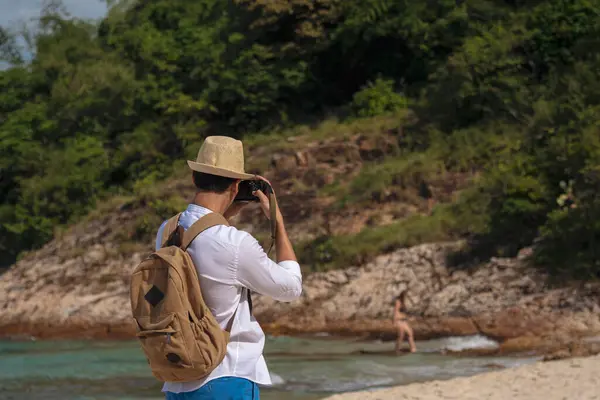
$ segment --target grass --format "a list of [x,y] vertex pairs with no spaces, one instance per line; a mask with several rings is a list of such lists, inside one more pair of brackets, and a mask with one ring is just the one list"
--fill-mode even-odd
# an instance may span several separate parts
[[155,243],[145,245],[141,243],[137,242],[120,242],[117,248],[117,254],[123,255],[128,254],[130,255],[135,253],[140,252],[148,251],[154,248],[152,245]]
[[431,177],[443,173],[445,167],[442,163],[426,153],[413,153],[403,157],[391,157],[380,163],[370,164],[361,169],[357,176],[353,179],[343,188],[333,186],[325,189],[327,194],[335,194],[339,199],[343,199],[344,205],[359,203],[366,201],[382,201],[389,190],[400,190],[413,189],[418,191],[422,183],[426,182]]
[[249,136],[243,140],[246,148],[250,150],[259,148],[266,151],[278,151],[288,149],[296,149],[299,144],[294,138],[302,137],[302,144],[312,141],[328,139],[338,139],[349,138],[358,134],[369,136],[379,135],[383,133],[402,128],[411,116],[410,110],[402,110],[394,114],[382,115],[375,117],[348,120],[341,122],[336,118],[329,118],[315,126],[305,125],[299,125],[295,127],[283,130],[277,130],[266,133],[259,133]]
[[365,228],[359,234],[328,237],[321,237],[298,246],[299,259],[306,272],[311,272],[345,268],[371,261],[378,255],[401,248],[408,247],[428,242],[444,241],[457,238],[457,234],[460,230],[460,220],[454,218],[448,205],[442,205],[435,208],[431,215],[416,215],[389,225]]
[[247,164],[247,170],[263,172],[270,167],[271,155],[277,152],[293,151],[303,147],[310,142],[317,142],[325,140],[338,140],[349,139],[357,135],[363,135],[371,138],[399,132],[411,117],[411,112],[407,110],[402,110],[395,113],[373,117],[341,121],[337,118],[329,118],[315,125],[299,125],[292,128],[248,135],[243,139]]
[[115,195],[102,200],[98,202],[95,208],[83,218],[83,221],[90,221],[94,219],[99,218],[107,214],[112,212],[116,209],[122,206],[134,203],[136,201],[136,197],[132,195]]

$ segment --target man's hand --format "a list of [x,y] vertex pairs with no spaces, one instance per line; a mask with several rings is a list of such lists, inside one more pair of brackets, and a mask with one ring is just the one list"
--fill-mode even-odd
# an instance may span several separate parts
[[[263,212],[269,220],[271,216],[270,211],[270,206],[269,197],[261,191],[259,190],[254,192],[253,191],[253,195],[258,197],[260,201],[260,205]],[[277,211],[276,219],[277,217],[277,222],[281,222],[283,220],[282,215],[278,206]],[[268,180],[261,176],[256,177],[268,183],[272,187],[271,183]],[[274,190],[272,195],[275,195]]]
[[225,212],[223,216],[228,220],[236,216],[249,202],[241,202],[237,201],[239,202],[233,202]]
[[[277,207],[276,221],[277,225],[277,234],[275,239],[276,257],[278,263],[284,261],[297,261],[297,258],[285,228],[282,214],[279,207]],[[269,198],[266,194],[261,191],[257,191],[252,194],[259,198],[262,211],[269,220],[271,216]],[[257,176],[257,178],[262,180],[269,184],[272,188],[271,184],[268,180],[261,176]],[[275,195],[274,191],[272,195]]]

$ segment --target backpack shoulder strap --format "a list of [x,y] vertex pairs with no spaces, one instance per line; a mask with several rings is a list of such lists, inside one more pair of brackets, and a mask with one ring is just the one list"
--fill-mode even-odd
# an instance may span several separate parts
[[171,235],[176,229],[178,225],[180,214],[182,213],[178,213],[178,214],[169,219],[165,225],[162,234],[162,243],[161,247],[164,247],[166,243]]
[[180,247],[185,251],[191,243],[200,233],[209,228],[218,225],[224,225],[229,226],[227,219],[222,215],[218,213],[211,212],[198,220],[184,232],[183,237],[182,243]]

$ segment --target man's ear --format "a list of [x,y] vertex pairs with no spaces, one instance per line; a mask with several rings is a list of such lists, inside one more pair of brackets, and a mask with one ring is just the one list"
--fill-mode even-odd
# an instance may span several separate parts
[[231,187],[233,198],[238,194],[239,190],[239,185],[241,181],[242,180],[236,180],[231,186]]

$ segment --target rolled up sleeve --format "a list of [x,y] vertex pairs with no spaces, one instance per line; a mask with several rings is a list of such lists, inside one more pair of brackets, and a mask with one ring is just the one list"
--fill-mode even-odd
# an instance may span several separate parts
[[283,302],[290,302],[300,297],[302,290],[302,277],[299,264],[295,261],[288,260],[277,263],[271,260],[256,239],[248,233],[241,242],[238,250],[237,259],[237,272],[236,276],[239,284],[250,289],[250,290]]

